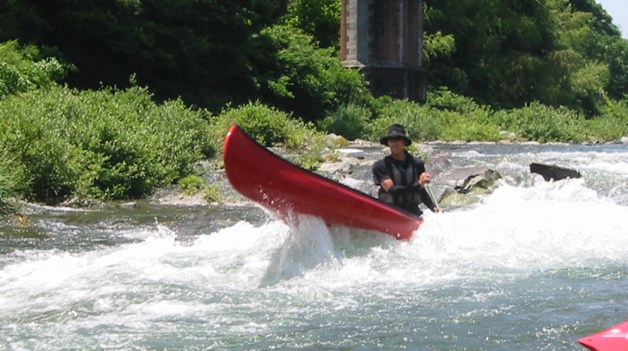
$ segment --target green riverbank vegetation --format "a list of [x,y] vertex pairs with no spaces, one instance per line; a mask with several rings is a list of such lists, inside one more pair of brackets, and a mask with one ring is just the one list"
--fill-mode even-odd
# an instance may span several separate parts
[[430,83],[425,104],[369,94],[368,83],[360,71],[344,68],[338,58],[339,0],[306,0],[206,1],[185,2],[129,0],[38,3],[17,0],[7,4],[0,15],[0,216],[18,211],[17,199],[52,204],[147,198],[159,188],[178,183],[183,191],[203,191],[208,199],[220,199],[216,189],[203,185],[199,162],[213,157],[219,160],[224,136],[230,124],[238,123],[260,143],[296,151],[295,162],[314,170],[322,159],[327,133],[336,133],[350,140],[360,138],[376,142],[390,123],[403,123],[415,141],[479,141],[595,143],[616,142],[628,135],[628,45],[603,9],[593,1],[543,0],[530,5],[506,4],[496,0],[480,5],[470,0],[450,0],[426,4],[424,59]]

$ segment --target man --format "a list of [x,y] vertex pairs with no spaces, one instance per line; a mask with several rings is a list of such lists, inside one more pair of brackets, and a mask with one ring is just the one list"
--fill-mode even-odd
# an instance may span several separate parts
[[423,214],[418,205],[422,203],[435,213],[440,211],[424,187],[431,181],[431,175],[426,172],[424,162],[419,158],[412,156],[405,148],[413,143],[406,133],[405,128],[399,124],[394,124],[389,127],[387,135],[380,138],[380,143],[389,147],[391,154],[383,159],[376,161],[372,170],[375,185],[381,186],[378,193],[380,200],[393,205],[418,216]]

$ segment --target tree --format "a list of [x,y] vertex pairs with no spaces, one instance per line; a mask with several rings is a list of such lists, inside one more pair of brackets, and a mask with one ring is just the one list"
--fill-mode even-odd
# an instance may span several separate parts
[[[539,71],[543,70],[540,65],[551,41],[551,35],[547,30],[548,14],[541,2],[485,0],[479,2],[467,0],[456,1],[445,0],[436,2],[427,1],[426,18],[426,33],[440,33],[453,36],[456,47],[455,53],[447,58],[440,58],[430,61],[427,68],[432,82],[437,85],[446,85],[458,92],[472,96],[482,102],[509,105],[521,105],[539,88],[529,84],[528,76],[540,76]],[[514,61],[515,67],[509,67]]]
[[250,60],[253,35],[267,25],[276,21],[283,13],[277,0],[235,0],[231,1],[207,0],[93,0],[76,1],[70,0],[47,1],[13,0],[7,6],[11,14],[28,14],[26,21],[34,26],[26,28],[23,22],[2,22],[3,37],[10,36],[49,48],[57,48],[64,58],[76,65],[78,70],[67,78],[70,85],[81,88],[97,88],[102,84],[124,87],[129,85],[129,77],[134,74],[139,84],[150,86],[157,98],[165,99],[180,96],[189,103],[218,108],[228,101],[244,101],[252,98],[256,91]]
[[260,35],[260,46],[257,51],[265,54],[257,56],[261,61],[256,63],[256,67],[260,68],[257,78],[260,85],[260,93],[263,100],[286,111],[293,111],[296,115],[311,121],[324,117],[326,111],[332,111],[343,105],[354,103],[361,105],[367,104],[372,97],[368,91],[367,84],[360,72],[343,67],[332,48],[321,49],[314,42],[313,38],[297,29],[284,25],[276,25],[263,30]]
[[314,37],[321,47],[330,47],[339,48],[339,41],[341,4],[340,0],[290,0],[288,3],[286,18],[288,24]]
[[426,17],[426,39],[439,32],[442,38],[452,37],[455,44],[455,51],[450,55],[441,55],[430,59],[426,64],[431,84],[435,86],[447,86],[459,93],[473,97],[479,101],[503,107],[520,107],[532,101],[538,101],[555,106],[568,106],[594,115],[608,94],[619,99],[626,90],[627,60],[626,41],[620,38],[616,27],[611,23],[610,18],[594,0],[568,0],[510,1],[488,0],[477,1],[465,0],[451,0],[433,1],[427,0]]

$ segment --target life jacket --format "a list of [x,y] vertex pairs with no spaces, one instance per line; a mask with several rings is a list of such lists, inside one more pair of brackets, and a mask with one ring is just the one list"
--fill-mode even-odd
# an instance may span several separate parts
[[[395,185],[407,186],[416,183],[418,179],[416,159],[407,153],[407,166],[405,170],[402,170],[396,165],[391,156],[386,156],[384,160],[388,173]],[[394,196],[381,187],[378,192],[379,199],[387,203],[396,205],[408,210],[415,209],[423,201],[418,191],[409,191],[400,195]]]

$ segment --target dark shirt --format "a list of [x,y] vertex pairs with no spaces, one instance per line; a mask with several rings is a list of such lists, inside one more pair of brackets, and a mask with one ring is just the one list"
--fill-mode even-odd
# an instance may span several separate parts
[[[372,170],[374,183],[375,185],[379,186],[383,180],[392,178],[386,165],[384,159],[380,159],[374,163]],[[424,172],[426,171],[424,162],[419,158],[407,154],[406,160],[401,161],[393,159],[393,164],[405,170],[406,166],[407,167],[411,165],[410,158],[414,159],[414,164],[416,168],[416,173],[418,177]],[[414,179],[412,183],[416,182],[419,178]],[[408,184],[398,184],[401,185],[410,185]]]
[[[402,161],[392,159],[393,165],[397,167],[402,171],[404,171],[409,167],[415,166],[417,177],[418,178],[410,180],[406,180],[406,184],[394,184],[397,185],[407,186],[417,182],[421,174],[426,171],[424,161],[407,153],[406,159]],[[394,180],[392,174],[390,174],[384,158],[375,162],[372,168],[373,181],[375,185],[380,186],[382,181],[388,179],[392,179]],[[431,199],[424,187],[420,187],[419,192],[422,201],[430,210],[435,211],[436,205]],[[423,212],[416,206],[409,207],[405,206],[400,206],[400,204],[394,204],[399,206],[405,210],[420,216]]]

